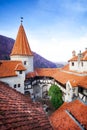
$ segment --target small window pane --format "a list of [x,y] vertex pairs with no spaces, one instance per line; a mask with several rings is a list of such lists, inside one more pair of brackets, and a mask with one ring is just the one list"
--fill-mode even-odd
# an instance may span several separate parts
[[74,66],[74,62],[72,62],[72,66]]
[[20,74],[22,74],[22,71],[19,71]]
[[82,68],[83,66],[83,62],[81,62]]
[[16,88],[16,84],[14,84],[14,88]]
[[20,87],[20,84],[18,84],[18,87]]
[[24,65],[26,65],[26,61],[24,61]]

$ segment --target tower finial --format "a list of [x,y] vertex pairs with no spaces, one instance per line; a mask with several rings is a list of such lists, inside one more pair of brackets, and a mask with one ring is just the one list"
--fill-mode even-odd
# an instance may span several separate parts
[[21,17],[21,25],[23,21],[23,17]]

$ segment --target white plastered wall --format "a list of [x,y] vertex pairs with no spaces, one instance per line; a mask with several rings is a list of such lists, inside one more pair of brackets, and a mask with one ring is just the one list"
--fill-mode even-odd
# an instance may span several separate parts
[[[26,75],[28,72],[33,72],[34,71],[33,62],[33,56],[27,56],[15,55],[16,56],[12,56],[10,57],[12,61],[13,60],[16,61],[14,60],[18,61],[22,61],[22,62],[26,69],[26,73],[25,71]],[[26,60],[26,66],[24,63]]]
[[[78,64],[78,61],[74,61],[70,62],[69,63],[69,69],[75,71],[82,72],[87,71],[87,61],[80,61]],[[74,62],[74,66],[72,66],[72,63],[73,62]],[[83,62],[83,67],[82,65]]]
[[69,81],[67,81],[66,86],[66,91],[65,102],[71,102],[72,101],[73,93],[72,87]]
[[[24,94],[24,84],[25,76],[25,72],[23,70],[22,74],[19,74],[19,72],[16,72],[18,75],[19,76],[11,77],[0,78],[0,82],[1,81],[8,83],[10,87],[14,88],[15,83],[16,84],[16,88],[15,89],[20,92]],[[20,84],[20,87],[18,87],[18,84]]]

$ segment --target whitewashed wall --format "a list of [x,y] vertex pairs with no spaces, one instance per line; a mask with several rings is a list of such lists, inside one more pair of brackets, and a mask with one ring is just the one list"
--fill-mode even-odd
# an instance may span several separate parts
[[[14,77],[0,78],[0,82],[1,81],[8,83],[10,87],[11,87],[22,93],[24,93],[24,84],[25,76],[25,72],[23,70],[22,74],[19,74],[19,72],[15,72],[19,75],[15,77]],[[14,86],[16,83],[16,88],[14,88]],[[18,84],[20,84],[20,87],[18,87]]]
[[22,61],[23,65],[26,60],[26,65],[24,65],[27,70],[26,69],[26,74],[29,72],[33,72],[34,71],[33,62],[33,56],[23,56],[19,55],[21,56],[15,55],[16,56],[11,56],[11,60],[13,60]]
[[69,70],[79,71],[78,70],[78,62],[76,61],[72,61],[74,62],[74,66],[72,66],[72,62],[69,62]]
[[[80,72],[87,71],[87,61],[82,61],[81,60],[79,64],[78,61],[72,61],[74,62],[74,66],[72,66],[72,62],[69,62],[69,69],[72,70]],[[82,67],[82,62],[83,62],[83,66]]]
[[71,102],[73,97],[73,92],[72,87],[69,81],[66,83],[66,91],[65,102]]

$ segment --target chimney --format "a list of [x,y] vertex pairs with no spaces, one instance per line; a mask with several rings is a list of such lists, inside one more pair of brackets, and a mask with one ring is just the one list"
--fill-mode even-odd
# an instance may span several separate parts
[[74,50],[73,49],[72,54],[73,57],[76,56],[76,51]]
[[83,56],[81,52],[81,49],[78,54],[78,62],[80,62],[80,61]]
[[85,48],[85,51],[87,51],[87,48]]

